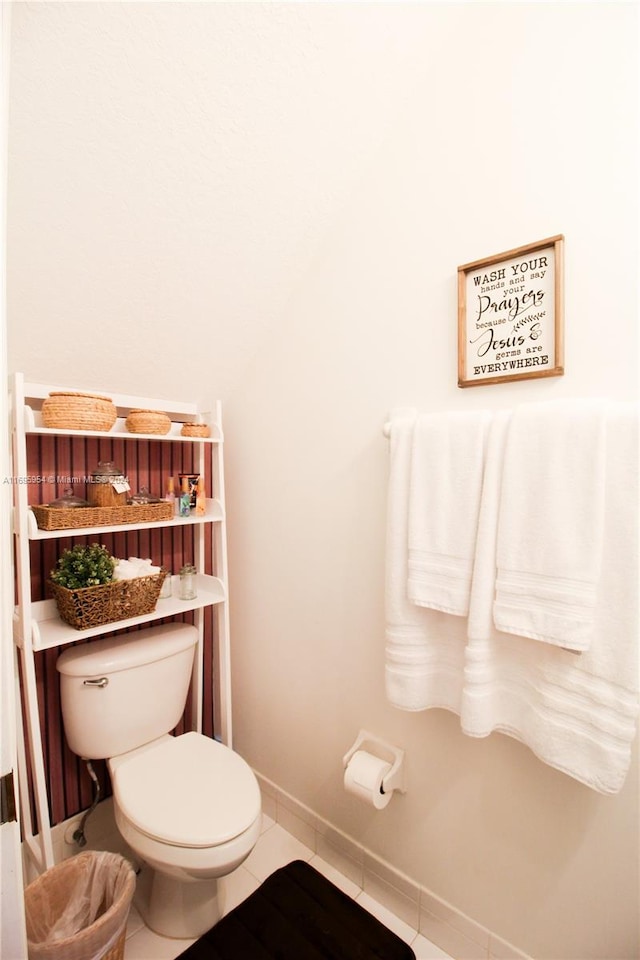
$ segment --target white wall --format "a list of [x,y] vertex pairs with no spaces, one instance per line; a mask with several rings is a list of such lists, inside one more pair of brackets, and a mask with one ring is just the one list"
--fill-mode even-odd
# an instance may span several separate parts
[[[499,734],[478,742],[462,735],[457,718],[439,710],[407,715],[385,704],[383,680],[383,563],[387,452],[381,426],[393,405],[432,409],[509,406],[531,398],[592,395],[637,397],[637,9],[625,3],[472,4],[254,5],[233,4],[161,5],[34,5],[17,16],[10,180],[10,342],[12,366],[33,376],[68,379],[82,368],[85,382],[115,389],[207,393],[216,382],[225,404],[233,644],[235,745],[259,771],[429,889],[534,957],[573,960],[635,957],[638,943],[638,776],[636,762],[620,795],[604,798],[535,759],[525,747]],[[462,390],[456,387],[456,265],[561,232],[566,236],[566,376]],[[410,789],[380,814],[363,809],[341,789],[341,758],[363,726],[406,748]],[[78,337],[84,319],[159,336],[150,361],[144,339],[130,335],[126,351]],[[198,349],[176,352],[176,324],[184,320],[196,329]],[[299,126],[321,132],[308,152],[289,150]],[[216,104],[195,138],[192,105]],[[180,47],[182,69],[172,75],[159,52]],[[161,187],[170,194],[168,221],[155,200]],[[259,96],[261,71],[270,67],[269,96]],[[203,50],[228,57],[222,83],[219,60]],[[234,236],[234,208],[246,217]],[[224,265],[211,282],[206,264]]]
[[[460,909],[539,958],[633,957],[637,949],[638,845],[636,768],[620,796],[604,799],[535,759],[524,747],[496,734],[484,742],[463,737],[456,718],[439,711],[404,715],[385,704],[383,686],[383,559],[387,453],[381,425],[394,404],[429,409],[507,406],[530,398],[591,395],[636,395],[636,167],[633,44],[629,9],[545,5],[465,9],[466,22],[402,105],[381,149],[372,157],[290,306],[279,337],[260,353],[231,398],[227,413],[237,746],[270,778]],[[566,375],[562,378],[464,390],[456,388],[456,265],[558,232],[566,234]],[[374,731],[407,749],[410,791],[378,815],[341,793],[340,759],[361,726]]]
[[[56,355],[56,374],[63,382],[78,381],[78,356],[91,383],[111,390],[136,384],[140,394],[173,396],[197,387],[206,395],[226,397],[242,367],[279,322],[288,298],[341,207],[345,191],[375,150],[408,82],[422,71],[421,53],[436,40],[410,30],[411,11],[398,17],[384,5],[184,2],[72,3],[14,4],[9,217],[11,229],[9,304],[12,317],[38,324],[38,336],[18,335],[13,342],[14,363],[39,378],[50,376],[50,358]],[[171,371],[159,386],[158,369]]]

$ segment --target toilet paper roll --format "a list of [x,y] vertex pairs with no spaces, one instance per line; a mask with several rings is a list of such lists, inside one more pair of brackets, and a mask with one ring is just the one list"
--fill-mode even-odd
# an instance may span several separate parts
[[392,793],[382,793],[382,780],[391,768],[391,764],[362,750],[358,750],[353,755],[347,765],[344,776],[344,786],[346,791],[353,794],[369,805],[379,810],[384,808],[389,803]]

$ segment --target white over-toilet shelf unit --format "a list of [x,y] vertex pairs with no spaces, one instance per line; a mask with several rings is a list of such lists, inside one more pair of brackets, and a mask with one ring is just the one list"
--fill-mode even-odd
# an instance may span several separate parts
[[[219,400],[206,409],[195,403],[126,395],[109,395],[117,409],[117,419],[110,431],[74,430],[44,427],[41,411],[42,404],[52,391],[95,393],[91,388],[28,382],[20,372],[12,377],[11,402],[14,490],[13,530],[15,545],[16,603],[14,614],[14,641],[22,673],[18,727],[23,730],[22,714],[26,728],[19,740],[18,774],[20,789],[23,837],[30,867],[39,872],[53,865],[54,861],[34,656],[39,652],[114,631],[193,611],[198,640],[192,682],[190,728],[201,732],[203,715],[204,608],[212,607],[214,614],[215,666],[213,696],[219,728],[215,732],[222,742],[232,747],[229,619],[222,420]],[[205,514],[156,521],[56,530],[40,530],[28,501],[27,437],[33,434],[52,437],[94,437],[102,440],[149,441],[194,445],[195,472],[208,478],[213,496],[207,499]],[[172,596],[158,602],[155,612],[78,631],[61,620],[54,600],[31,600],[31,543],[39,541],[159,528],[177,529],[183,526],[193,527],[193,549],[197,575],[197,598],[186,601],[178,598],[178,576],[173,577]],[[125,420],[132,409],[156,410],[170,415],[171,428],[166,435],[130,433]],[[185,437],[180,434],[183,423],[206,423],[210,428],[210,437]],[[29,777],[32,785],[33,809],[29,799]],[[204,533],[209,525],[213,533],[209,540]],[[204,574],[207,565],[214,573]]]

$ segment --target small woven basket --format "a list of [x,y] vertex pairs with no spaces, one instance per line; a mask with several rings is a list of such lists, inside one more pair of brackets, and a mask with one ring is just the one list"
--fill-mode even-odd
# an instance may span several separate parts
[[140,434],[165,435],[170,432],[171,424],[171,420],[167,414],[159,411],[146,410],[142,409],[132,409],[126,419],[126,424],[127,430],[131,433]]
[[56,602],[60,618],[68,624],[78,630],[88,629],[93,627],[151,613],[155,610],[163,582],[169,573],[163,567],[158,574],[127,580],[115,580],[107,584],[71,590],[48,580],[47,583]]
[[117,410],[111,399],[103,396],[85,393],[61,392],[52,392],[43,402],[42,409],[42,417],[44,426],[49,428],[87,430],[107,432],[113,427],[117,418]]
[[35,516],[38,528],[44,530],[78,529],[78,528],[158,521],[173,519],[174,507],[169,501],[155,504],[128,504],[124,506],[59,508],[42,505],[32,505],[31,509]]
[[[136,884],[135,873],[130,863],[118,854],[94,851],[86,851],[70,858],[45,871],[25,889],[25,899],[28,951],[29,960],[86,960],[90,957],[102,960],[123,960],[126,934],[126,925]],[[101,910],[95,920],[72,935],[55,937],[55,926],[70,908],[78,909],[89,903],[88,887],[93,884],[104,892]]]
[[210,426],[204,424],[188,423],[184,423],[181,429],[181,435],[186,437],[207,438],[211,435]]

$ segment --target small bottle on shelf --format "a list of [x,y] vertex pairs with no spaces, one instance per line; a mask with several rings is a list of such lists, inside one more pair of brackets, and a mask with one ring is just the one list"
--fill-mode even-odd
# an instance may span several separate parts
[[174,483],[174,476],[169,476],[167,483],[167,490],[165,496],[165,500],[171,503],[173,508],[173,512],[175,513],[176,499]]
[[198,477],[196,492],[196,500],[195,513],[200,516],[204,515],[206,511],[206,499],[204,485],[204,480],[202,476]]
[[191,495],[190,495],[188,478],[184,477],[182,481],[182,488],[179,500],[179,515],[183,517],[187,517],[190,515],[191,503]]

